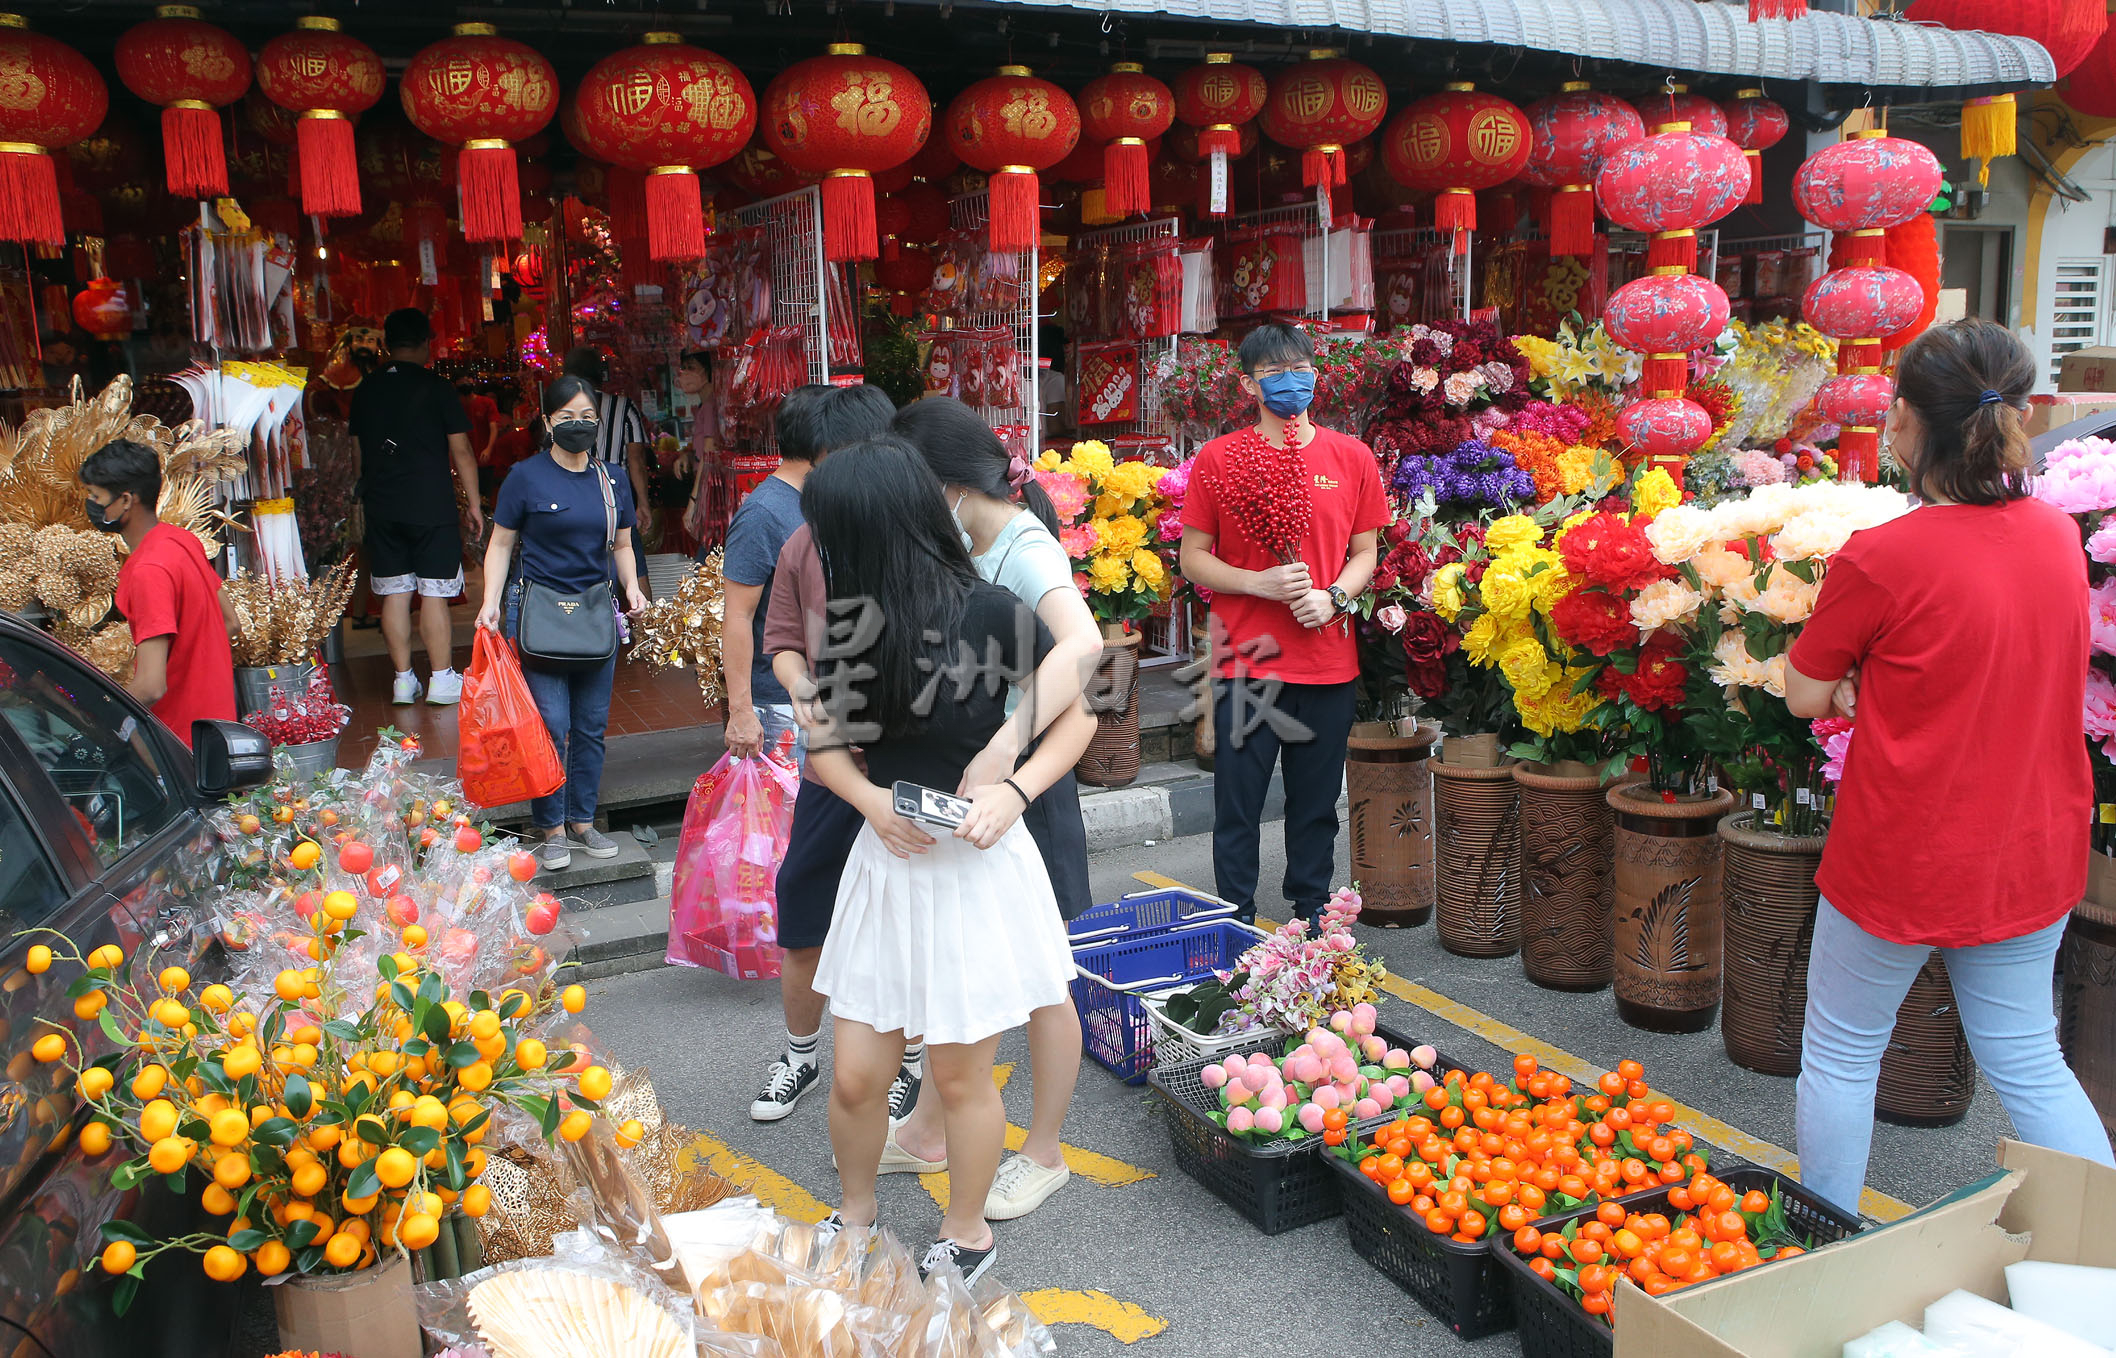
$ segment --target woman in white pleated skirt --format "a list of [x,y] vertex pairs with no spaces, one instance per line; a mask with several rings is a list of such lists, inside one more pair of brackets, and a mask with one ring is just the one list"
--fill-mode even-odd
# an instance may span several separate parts
[[910,1034],[926,1040],[928,1083],[942,1100],[953,1192],[926,1269],[955,1265],[972,1282],[993,1260],[993,1237],[982,1213],[1003,1148],[1006,1115],[990,1074],[1000,1035],[1065,997],[1074,972],[1067,938],[1047,871],[1020,814],[1049,786],[1070,772],[1094,732],[1094,720],[1075,696],[1013,776],[972,789],[960,828],[925,826],[896,814],[893,788],[904,785],[950,793],[1007,716],[1009,694],[1022,689],[1014,720],[1034,723],[1036,666],[1053,645],[1048,629],[1011,593],[980,581],[932,472],[918,452],[900,439],[883,436],[836,451],[810,474],[802,500],[828,581],[832,622],[815,667],[817,692],[797,696],[811,721],[810,768],[867,820],[846,863],[814,987],[830,1001],[835,1027],[830,1129],[844,1193],[827,1226],[868,1226],[876,1220],[875,1176],[888,1132],[888,1094]]

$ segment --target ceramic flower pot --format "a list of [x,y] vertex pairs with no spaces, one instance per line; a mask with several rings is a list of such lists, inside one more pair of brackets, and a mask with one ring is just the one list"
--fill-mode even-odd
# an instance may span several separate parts
[[[1520,793],[1510,764],[1469,768],[1436,758],[1428,762],[1433,777],[1437,863],[1436,922],[1440,942],[1448,951],[1467,957],[1504,957],[1520,950],[1522,929],[1522,892],[1520,872]],[[1450,756],[1458,752],[1456,740],[1448,740],[1442,750]]]
[[2088,896],[2074,909],[2060,952],[2059,1038],[2067,1061],[2079,1079],[2112,1137],[2116,1139],[2116,891],[2096,890],[2102,882],[2116,884],[2116,860],[2094,854]]
[[1720,821],[1717,831],[1724,845],[1724,974],[1720,1030],[1729,1059],[1744,1069],[1788,1077],[1799,1073],[1810,950],[1819,898],[1814,879],[1827,837],[1792,837],[1757,828],[1758,813],[1743,810]]
[[1613,901],[1612,905],[1614,977],[1618,1016],[1629,1025],[1653,1031],[1696,1033],[1712,1025],[1721,999],[1724,861],[1716,824],[1732,808],[1733,796],[1727,792],[1669,800],[1645,785],[1612,787],[1605,795],[1614,820]]
[[1951,1126],[1966,1116],[1976,1088],[1976,1070],[1942,955],[1936,949],[1927,959],[1898,1012],[1896,1023],[1881,1063],[1875,1106],[1876,1116],[1888,1122],[1917,1127]]
[[1560,991],[1589,992],[1609,985],[1612,975],[1612,810],[1603,796],[1609,785],[1588,765],[1522,763],[1511,768],[1519,793],[1520,819],[1519,846],[1522,901],[1522,954],[1525,974],[1536,985]]
[[1074,771],[1079,782],[1094,787],[1121,787],[1130,784],[1138,775],[1141,759],[1137,673],[1140,634],[1105,624],[1102,654],[1085,695],[1090,710],[1097,716],[1097,729]]
[[1363,901],[1359,922],[1372,926],[1405,927],[1423,924],[1431,916],[1436,898],[1433,826],[1433,779],[1427,759],[1440,732],[1436,724],[1355,723],[1348,738],[1346,780],[1350,811],[1351,877],[1358,882]]

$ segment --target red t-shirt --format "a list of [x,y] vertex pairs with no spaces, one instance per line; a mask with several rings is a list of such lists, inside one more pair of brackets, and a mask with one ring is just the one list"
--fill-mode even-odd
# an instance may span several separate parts
[[232,654],[219,602],[221,579],[211,568],[195,535],[169,524],[157,524],[123,562],[116,590],[116,604],[128,622],[135,645],[156,637],[170,637],[165,694],[153,707],[154,714],[189,748],[194,719],[236,720]]
[[2051,925],[2080,901],[2085,885],[2093,785],[2082,727],[2090,637],[2084,557],[2074,521],[2032,497],[1997,506],[1931,506],[1856,534],[1831,563],[1814,612],[1788,656],[1791,667],[1815,680],[1835,680],[1859,668],[1855,726],[1817,883],[1826,898],[1869,933],[1898,943],[1961,947],[2016,937]]
[[[1252,677],[1304,684],[1333,684],[1351,681],[1358,673],[1357,647],[1347,619],[1337,619],[1313,631],[1296,622],[1289,605],[1248,595],[1218,593],[1210,609],[1225,633],[1220,675],[1232,678],[1238,666]],[[1302,453],[1310,480],[1313,510],[1300,552],[1316,588],[1326,588],[1342,573],[1353,535],[1387,527],[1391,514],[1382,490],[1376,457],[1365,442],[1319,427]],[[1214,536],[1213,554],[1232,566],[1257,572],[1282,564],[1221,508],[1216,484],[1235,434],[1208,441],[1196,458],[1184,497],[1183,525]]]

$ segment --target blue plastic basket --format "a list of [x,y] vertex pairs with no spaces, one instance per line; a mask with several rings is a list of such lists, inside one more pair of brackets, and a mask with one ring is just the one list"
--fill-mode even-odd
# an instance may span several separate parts
[[1147,996],[1206,979],[1216,971],[1227,969],[1265,933],[1232,920],[1212,919],[1074,949],[1077,974],[1071,985],[1088,1054],[1127,1083],[1141,1083],[1153,1066],[1153,1031],[1142,1001]]
[[1167,888],[1131,893],[1114,902],[1094,906],[1067,923],[1068,933],[1075,949],[1116,940],[1127,935],[1165,929],[1178,925],[1234,916],[1238,907],[1221,899],[1185,888]]

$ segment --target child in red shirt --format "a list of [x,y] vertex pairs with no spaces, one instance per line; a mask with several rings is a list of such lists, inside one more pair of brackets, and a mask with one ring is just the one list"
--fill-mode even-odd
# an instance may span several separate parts
[[210,566],[195,535],[157,520],[155,509],[161,489],[160,460],[152,448],[122,438],[105,445],[82,462],[79,474],[85,488],[87,518],[94,527],[122,534],[129,550],[118,577],[116,604],[128,622],[136,649],[133,673],[126,687],[189,748],[193,723],[201,719],[236,720],[236,712],[227,609],[220,593],[221,579]]
[[[1274,766],[1283,766],[1287,860],[1284,895],[1303,918],[1319,914],[1330,891],[1338,826],[1335,809],[1354,709],[1358,662],[1351,612],[1377,565],[1379,532],[1391,521],[1373,452],[1356,438],[1315,427],[1307,413],[1315,387],[1314,348],[1303,330],[1275,321],[1253,330],[1240,344],[1241,386],[1259,405],[1256,425],[1208,442],[1196,458],[1185,497],[1180,566],[1186,578],[1211,591],[1216,725],[1214,866],[1218,892],[1253,920],[1262,812]],[[1272,523],[1286,525],[1291,541],[1270,542]]]

